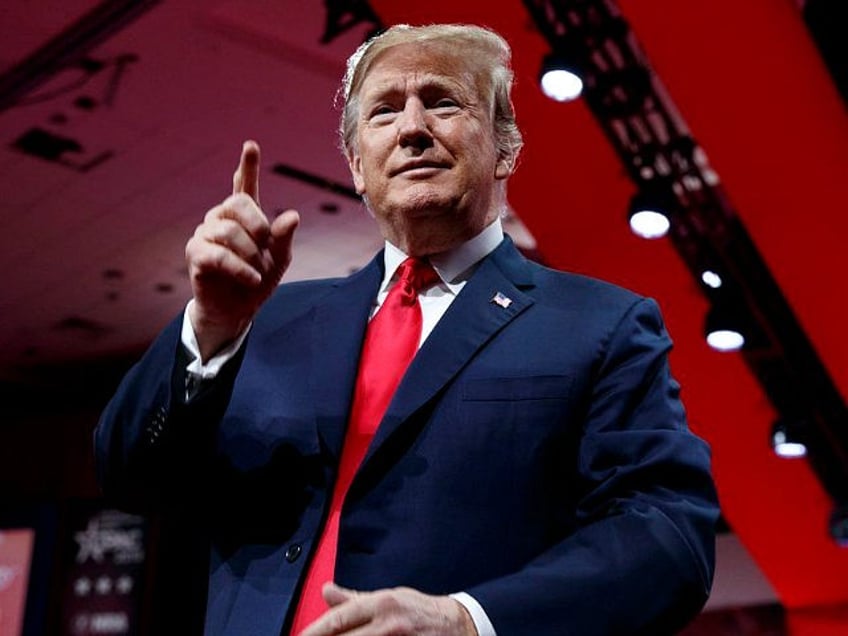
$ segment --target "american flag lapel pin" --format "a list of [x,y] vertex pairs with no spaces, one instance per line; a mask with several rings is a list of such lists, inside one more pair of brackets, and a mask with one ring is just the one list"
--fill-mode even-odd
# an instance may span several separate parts
[[512,304],[512,300],[500,292],[497,292],[490,301],[496,304],[502,308],[507,308]]

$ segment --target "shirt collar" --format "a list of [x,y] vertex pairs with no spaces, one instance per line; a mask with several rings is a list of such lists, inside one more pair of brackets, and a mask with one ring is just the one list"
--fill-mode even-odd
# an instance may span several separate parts
[[[499,217],[477,235],[453,249],[431,255],[428,260],[434,268],[443,282],[453,291],[457,291],[457,287],[461,287],[474,271],[476,265],[502,242],[504,236],[501,222]],[[387,289],[394,276],[397,269],[407,256],[404,252],[386,240],[384,254],[385,274],[380,288],[381,292]]]

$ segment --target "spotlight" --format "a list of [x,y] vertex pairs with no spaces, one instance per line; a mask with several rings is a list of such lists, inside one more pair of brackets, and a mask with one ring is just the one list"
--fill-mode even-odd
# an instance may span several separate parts
[[783,458],[800,458],[806,456],[807,452],[807,447],[803,440],[803,422],[795,419],[779,419],[774,423],[771,434],[771,442],[774,452],[779,456]]
[[583,88],[583,82],[580,71],[575,61],[575,56],[562,53],[550,53],[544,58],[540,77],[541,89],[546,96],[556,101],[563,102],[572,101],[581,95]]
[[745,330],[736,307],[726,302],[718,302],[710,308],[705,321],[705,337],[709,346],[718,351],[725,352],[739,351],[745,344]]
[[631,198],[628,215],[630,227],[634,234],[643,238],[650,239],[660,238],[666,235],[670,228],[672,211],[675,205],[669,183],[664,190],[663,184],[649,183],[643,185],[639,191]]
[[702,282],[708,287],[712,289],[717,289],[721,287],[723,282],[721,276],[717,272],[707,269],[702,272],[701,277]]

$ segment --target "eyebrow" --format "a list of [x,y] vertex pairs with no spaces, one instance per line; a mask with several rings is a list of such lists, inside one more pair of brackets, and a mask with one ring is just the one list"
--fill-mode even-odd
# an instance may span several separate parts
[[[432,89],[443,90],[451,92],[459,93],[466,95],[468,91],[463,83],[452,76],[439,75],[435,74],[426,74],[412,81],[419,91],[423,90]],[[361,91],[361,95],[384,95],[388,93],[399,92],[405,92],[407,83],[404,79],[393,78],[382,82],[374,83],[362,87],[366,90]]]

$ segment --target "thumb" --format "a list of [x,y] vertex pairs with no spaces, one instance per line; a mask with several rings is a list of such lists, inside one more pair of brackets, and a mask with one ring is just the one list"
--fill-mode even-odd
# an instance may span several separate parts
[[334,607],[354,598],[354,597],[358,595],[358,592],[340,586],[331,582],[327,582],[322,589],[322,595],[325,601],[330,607]]
[[270,235],[268,246],[271,256],[276,266],[282,270],[286,269],[291,260],[292,244],[294,233],[300,221],[299,213],[294,210],[286,210],[272,222],[270,229]]
[[248,194],[259,206],[259,181],[260,159],[260,149],[258,143],[252,140],[244,141],[239,165],[233,176],[233,194],[242,193]]

